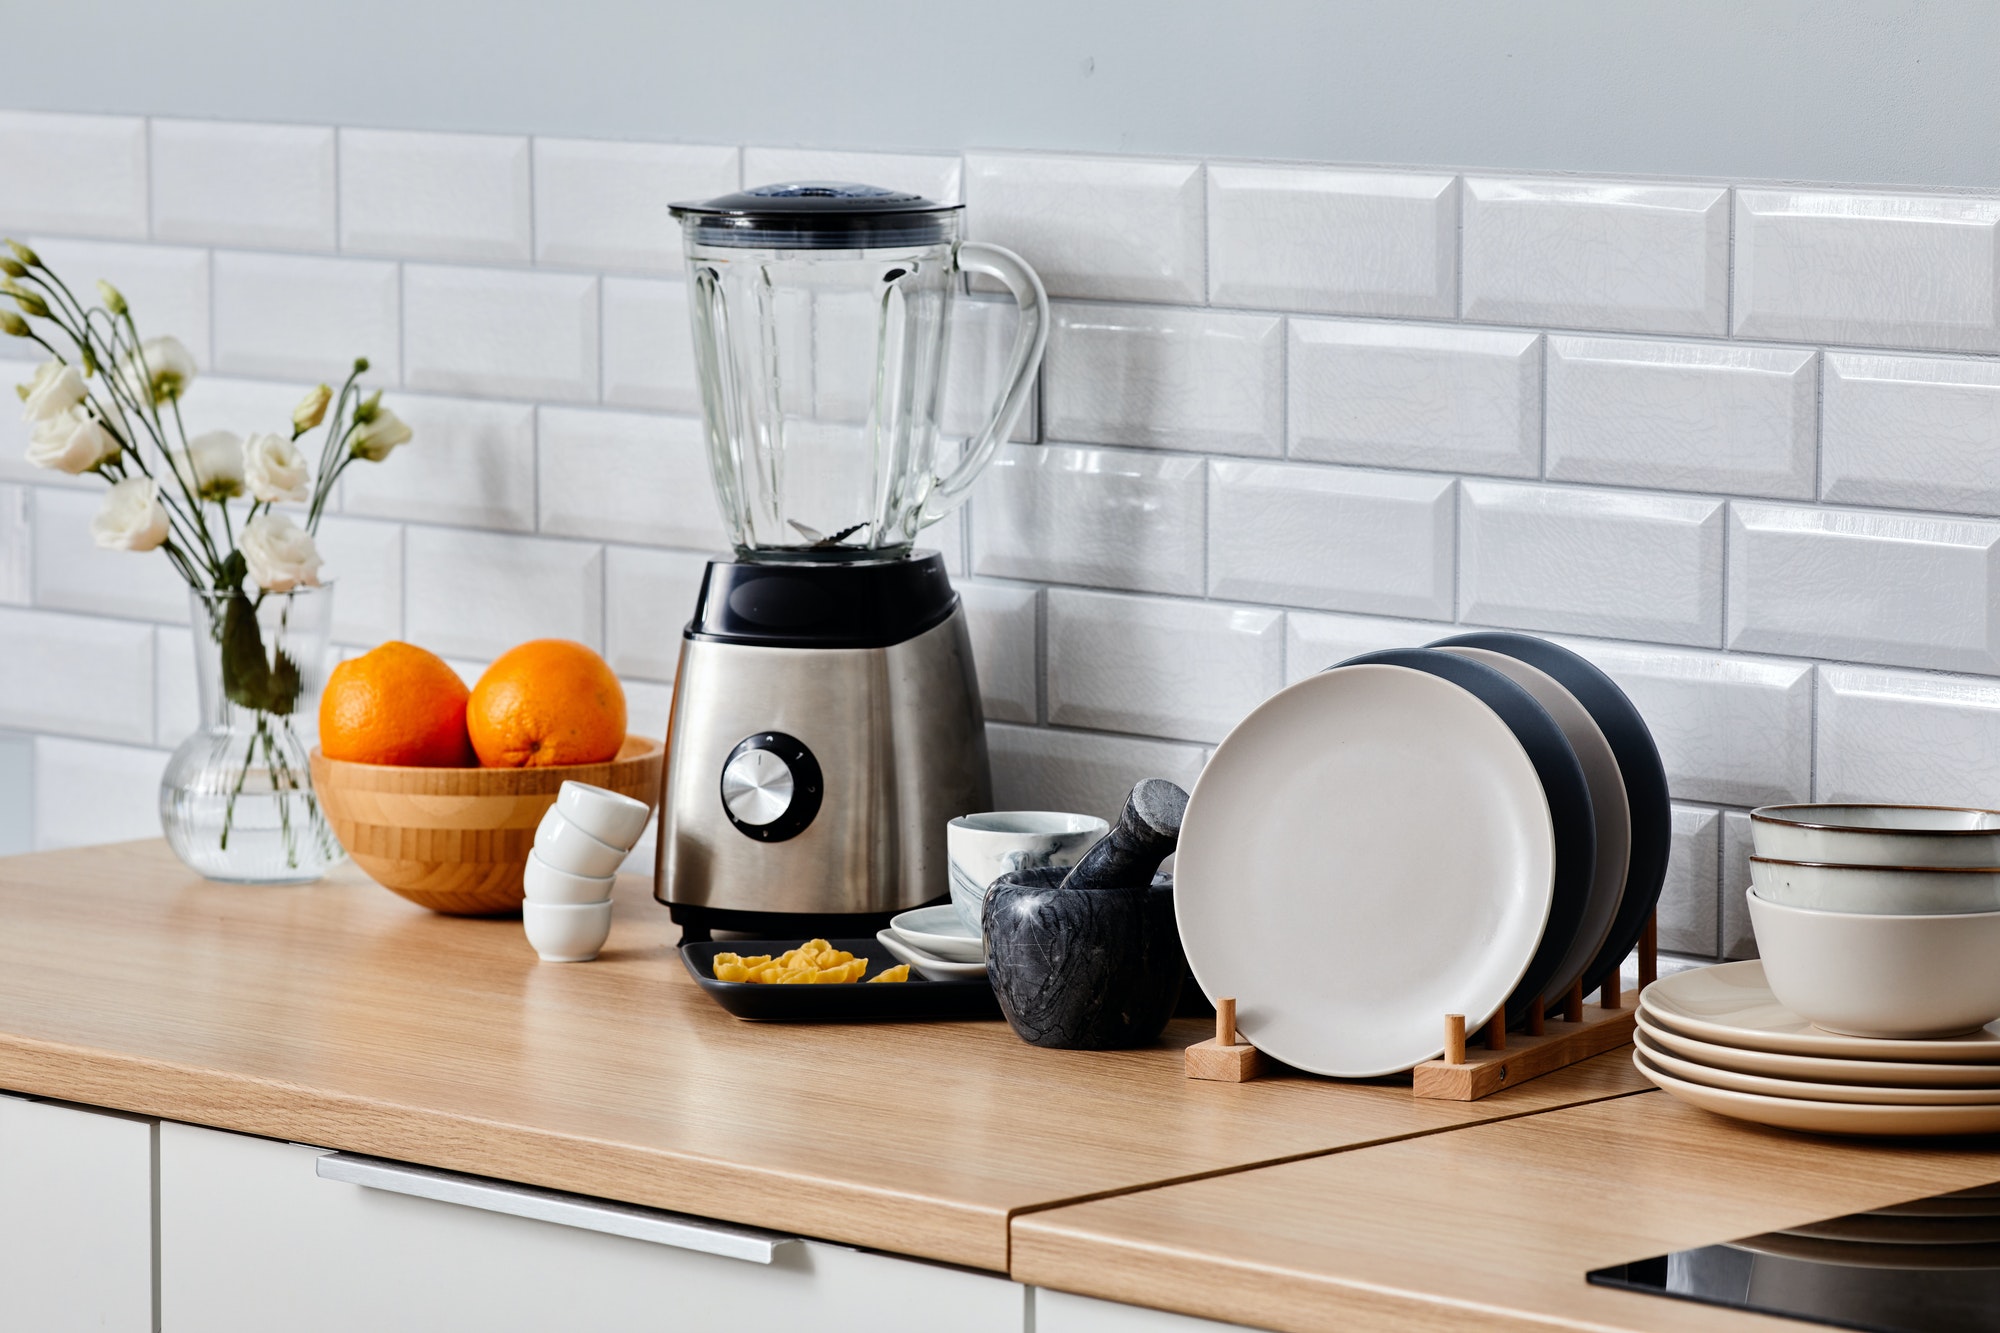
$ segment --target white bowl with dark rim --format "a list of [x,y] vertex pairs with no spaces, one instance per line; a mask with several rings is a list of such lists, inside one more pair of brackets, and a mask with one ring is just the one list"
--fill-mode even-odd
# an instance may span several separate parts
[[2000,912],[2000,868],[1838,865],[1754,856],[1749,859],[1753,892],[1761,899],[1793,907],[1829,912],[1892,915],[1925,915]]
[[1765,806],[1751,812],[1753,845],[1756,856],[1800,862],[1854,866],[1907,866],[2000,867],[2000,811],[1955,807],[1879,804],[1793,804]]

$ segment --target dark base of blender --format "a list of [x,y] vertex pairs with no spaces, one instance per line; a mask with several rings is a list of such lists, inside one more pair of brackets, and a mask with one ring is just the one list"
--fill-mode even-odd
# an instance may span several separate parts
[[[891,919],[907,908],[875,913],[837,914],[805,914],[732,910],[669,902],[670,918],[682,927],[681,944],[708,942],[718,930],[758,939],[803,941],[813,938],[872,938],[879,930],[886,929]],[[940,897],[922,907],[949,902],[948,897]]]

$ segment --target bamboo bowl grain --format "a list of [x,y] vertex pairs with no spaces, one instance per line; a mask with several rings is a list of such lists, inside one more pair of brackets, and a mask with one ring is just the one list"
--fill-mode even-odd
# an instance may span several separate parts
[[524,768],[440,768],[373,765],[327,759],[316,746],[309,755],[314,787],[334,835],[355,863],[376,882],[416,904],[447,915],[488,916],[517,912],[524,897],[523,874],[539,822],[567,780],[579,781],[628,795],[658,809],[665,764],[661,742],[629,734],[617,757],[608,763]]

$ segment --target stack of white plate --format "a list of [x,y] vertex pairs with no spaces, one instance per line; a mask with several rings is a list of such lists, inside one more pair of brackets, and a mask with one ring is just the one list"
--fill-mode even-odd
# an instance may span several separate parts
[[933,981],[982,979],[986,976],[981,933],[968,928],[953,905],[947,903],[906,911],[892,918],[889,927],[878,932],[877,939],[892,956]]

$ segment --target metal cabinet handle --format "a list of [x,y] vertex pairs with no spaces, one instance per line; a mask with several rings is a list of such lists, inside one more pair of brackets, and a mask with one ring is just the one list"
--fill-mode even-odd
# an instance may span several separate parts
[[360,1186],[768,1265],[780,1247],[800,1242],[798,1237],[653,1209],[337,1151],[316,1158],[316,1176]]

